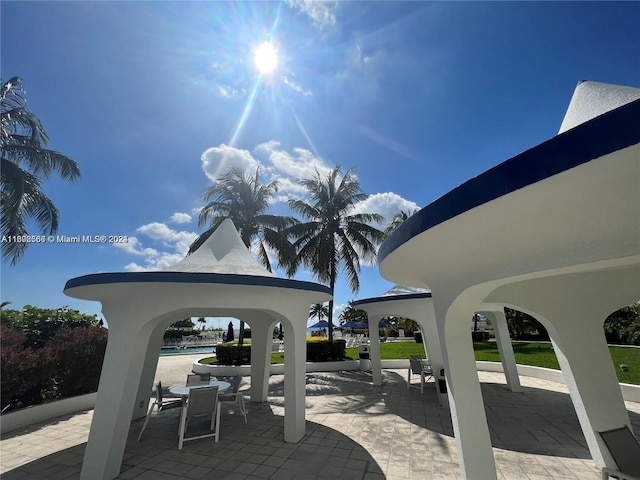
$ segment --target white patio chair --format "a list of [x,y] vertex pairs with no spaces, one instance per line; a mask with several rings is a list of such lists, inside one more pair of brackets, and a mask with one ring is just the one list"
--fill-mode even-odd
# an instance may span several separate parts
[[602,469],[602,479],[606,480],[611,477],[621,480],[640,480],[640,445],[626,424],[622,427],[598,433],[608,449],[616,464],[618,470],[606,467]]
[[240,412],[244,417],[245,423],[247,423],[247,411],[245,407],[243,394],[239,392],[239,388],[242,380],[242,376],[235,376],[230,379],[231,387],[230,392],[226,392],[219,395],[219,408],[225,405],[230,405],[237,406]]
[[137,441],[140,441],[142,435],[148,424],[150,418],[155,407],[159,413],[167,409],[176,408],[182,405],[182,399],[172,399],[168,401],[164,401],[161,382],[158,382],[156,389],[156,399],[152,404],[149,409],[143,425],[138,437]]
[[[182,409],[180,421],[178,450],[181,450],[184,442],[203,438],[214,437],[216,443],[218,442],[219,434],[219,422],[217,422],[218,390],[218,386],[207,386],[209,387],[191,388],[189,391],[189,396]],[[210,430],[214,433],[209,433],[192,437],[185,438],[188,423],[191,418],[195,416],[210,416],[211,416]]]
[[410,364],[408,369],[407,380],[407,389],[409,389],[411,385],[411,374],[420,375],[420,390],[423,394],[425,384],[429,378],[433,378],[433,371],[427,360],[422,360],[422,358],[418,356],[411,356],[409,359]]
[[187,377],[186,384],[189,385],[197,383],[207,383],[209,382],[211,378],[211,374],[209,373],[205,373],[207,374],[188,374]]

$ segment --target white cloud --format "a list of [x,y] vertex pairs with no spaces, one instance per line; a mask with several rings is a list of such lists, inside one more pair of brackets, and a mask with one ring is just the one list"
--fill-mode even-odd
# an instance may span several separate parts
[[378,213],[384,217],[384,221],[378,228],[385,226],[389,223],[395,214],[402,210],[409,213],[420,207],[415,202],[408,200],[393,192],[386,192],[371,195],[365,200],[356,204],[354,213]]
[[239,96],[243,96],[246,92],[242,89],[239,90],[227,85],[222,85],[220,84],[216,86],[219,95],[224,98],[234,98]]
[[304,96],[311,96],[312,92],[308,90],[305,90],[301,85],[301,84],[289,79],[285,76],[283,78],[283,82],[292,89],[298,93]]
[[176,212],[171,216],[170,221],[174,223],[179,224],[189,223],[192,221],[192,217],[188,213]]
[[113,246],[129,254],[144,256],[153,256],[158,254],[158,251],[152,248],[143,248],[141,244],[137,238],[133,236],[128,236],[128,243],[114,243]]
[[310,151],[302,148],[293,148],[293,154],[286,151],[278,149],[281,143],[274,141],[270,141],[256,146],[256,151],[267,154],[270,164],[270,169],[282,184],[282,178],[288,178],[294,182],[301,178],[306,178],[314,175],[316,170],[323,176],[327,175],[332,169],[321,159],[317,157]]
[[133,236],[129,236],[129,242],[125,244],[113,244],[119,249],[128,254],[144,257],[143,261],[139,263],[131,262],[124,267],[126,271],[147,271],[160,270],[168,267],[174,265],[185,257],[189,247],[194,240],[199,236],[196,232],[176,231],[170,228],[165,224],[157,222],[153,222],[142,226],[136,230],[139,234],[143,235],[156,244],[156,248],[144,247],[138,237]]
[[310,17],[314,25],[318,30],[322,30],[327,27],[332,26],[336,24],[336,19],[337,1],[332,0],[328,1],[312,0],[285,0],[288,6]]
[[247,171],[254,171],[260,165],[258,161],[254,159],[249,151],[225,145],[224,143],[218,146],[209,148],[201,155],[202,169],[209,179],[213,181],[224,171],[229,167],[233,166],[242,168]]

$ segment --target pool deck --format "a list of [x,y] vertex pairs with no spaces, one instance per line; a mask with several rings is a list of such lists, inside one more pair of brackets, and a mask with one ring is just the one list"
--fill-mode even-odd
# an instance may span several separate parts
[[[182,451],[177,451],[178,408],[151,418],[141,442],[135,442],[143,420],[132,421],[119,479],[154,480],[203,479],[252,480],[362,479],[420,480],[461,478],[449,410],[438,405],[433,385],[427,386],[423,395],[417,388],[406,389],[406,370],[383,370],[383,386],[374,387],[369,373],[357,371],[307,374],[307,434],[301,442],[293,444],[283,442],[284,387],[282,374],[270,377],[268,403],[248,403],[248,425],[241,416],[223,411],[219,443],[204,439],[186,443]],[[521,376],[524,393],[510,393],[501,373],[479,372],[499,479],[549,480],[553,479],[600,480],[600,471],[592,462],[565,385]],[[0,442],[0,473],[3,480],[78,479],[92,415],[92,410],[58,418],[4,435]],[[161,357],[156,377],[167,387],[183,382],[195,355]],[[636,434],[640,434],[640,403],[625,402]],[[201,425],[195,419],[190,426],[195,432]],[[244,379],[242,391],[249,392],[248,379]]]

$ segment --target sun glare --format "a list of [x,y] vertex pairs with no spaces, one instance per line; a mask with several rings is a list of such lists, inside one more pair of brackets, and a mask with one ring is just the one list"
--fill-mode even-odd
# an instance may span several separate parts
[[262,74],[268,74],[274,71],[278,64],[277,52],[270,43],[265,41],[255,51],[254,58],[254,62],[258,70]]

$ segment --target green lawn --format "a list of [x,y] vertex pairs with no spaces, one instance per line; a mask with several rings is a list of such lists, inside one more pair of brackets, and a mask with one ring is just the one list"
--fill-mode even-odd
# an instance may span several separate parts
[[[547,342],[514,342],[513,346],[517,364],[536,366],[554,369],[559,369],[559,365],[551,344]],[[630,348],[610,346],[609,350],[620,382],[640,385],[640,348]],[[381,359],[399,359],[408,358],[412,355],[420,355],[424,357],[424,345],[413,342],[388,342],[380,344]],[[496,342],[474,342],[475,358],[479,361],[500,361]],[[284,364],[284,354],[280,352],[271,354],[271,360],[273,364]],[[354,360],[358,359],[358,347],[346,348],[347,357]],[[619,369],[619,364],[627,364],[629,368],[629,373],[624,373]],[[201,362],[206,363],[215,363],[215,356]]]

